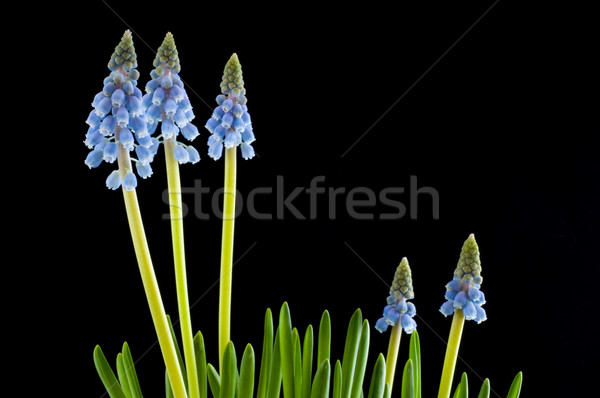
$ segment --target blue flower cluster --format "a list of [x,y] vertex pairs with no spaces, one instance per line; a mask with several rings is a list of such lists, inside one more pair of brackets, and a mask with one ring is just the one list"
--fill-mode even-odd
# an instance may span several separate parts
[[[124,34],[119,44],[115,49],[108,66],[111,71],[110,75],[104,80],[104,89],[96,95],[92,103],[94,108],[88,117],[86,122],[89,126],[84,143],[91,150],[84,163],[91,168],[98,167],[102,162],[113,163],[122,151],[127,154],[135,149],[138,158],[134,159],[138,175],[143,178],[149,177],[153,173],[150,164],[158,148],[158,140],[150,136],[153,130],[147,127],[146,116],[142,103],[142,92],[136,87],[140,74],[136,69],[137,65],[136,53],[133,44],[131,33],[128,29]],[[137,185],[137,180],[133,170],[127,168],[123,174],[115,170],[108,176],[106,183],[109,189],[117,189],[122,185],[125,190],[133,190]]]
[[200,159],[200,155],[195,148],[177,141],[179,131],[188,142],[194,140],[199,134],[199,130],[190,122],[195,118],[190,101],[183,84],[178,74],[181,68],[177,51],[172,33],[168,33],[158,50],[153,64],[155,68],[151,73],[152,80],[148,82],[145,89],[146,93],[142,99],[142,105],[147,114],[148,129],[154,132],[161,121],[161,138],[174,141],[173,155],[180,164],[187,163],[197,163]]
[[461,309],[466,320],[473,320],[479,324],[487,319],[486,312],[482,307],[485,303],[485,298],[484,293],[480,290],[482,281],[479,248],[472,233],[465,242],[463,246],[458,264],[454,274],[453,280],[446,285],[446,292],[445,297],[447,301],[441,306],[440,311],[445,316],[452,315],[456,309]]
[[411,334],[416,328],[416,323],[413,318],[416,314],[416,308],[413,303],[406,301],[415,297],[412,284],[412,275],[407,259],[403,258],[396,271],[390,292],[390,294],[387,299],[387,305],[383,311],[383,316],[376,321],[375,328],[380,332],[385,332],[389,326],[395,326],[399,321],[401,327],[407,334]]
[[211,134],[208,140],[208,155],[216,161],[222,156],[223,147],[228,149],[239,146],[243,159],[250,159],[254,157],[255,153],[251,143],[255,141],[251,119],[248,111],[246,94],[241,67],[237,55],[233,54],[225,67],[221,88],[222,94],[217,97],[217,106],[205,126]]

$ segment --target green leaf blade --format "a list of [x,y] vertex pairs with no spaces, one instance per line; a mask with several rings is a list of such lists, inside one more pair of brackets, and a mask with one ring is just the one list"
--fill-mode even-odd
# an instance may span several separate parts
[[283,381],[284,398],[295,398],[294,367],[294,349],[292,335],[292,327],[290,311],[287,302],[284,302],[280,311],[279,327],[280,335],[280,343],[281,365]]
[[107,361],[99,345],[96,345],[93,354],[93,358],[96,369],[101,380],[107,392],[111,398],[128,398],[124,393],[121,388],[117,379],[113,371]]
[[320,322],[319,331],[318,341],[317,356],[317,364],[321,364],[325,359],[330,359],[331,331],[331,321],[329,312],[325,310],[322,315]]
[[240,368],[239,391],[238,398],[252,398],[254,391],[255,358],[254,351],[251,345],[248,344],[243,354]]
[[478,395],[478,398],[489,398],[490,394],[490,383],[488,378],[486,378],[482,384],[482,386]]
[[384,393],[385,389],[385,382],[386,366],[385,359],[384,355],[380,353],[374,367],[373,373],[371,379],[369,391],[368,398],[383,398]]
[[522,372],[519,372],[515,377],[512,383],[508,393],[507,398],[518,398],[520,394],[522,382]]
[[361,331],[362,329],[362,314],[359,308],[354,313],[350,321],[347,333],[342,363],[342,372],[343,376],[342,387],[342,398],[350,398],[351,391],[353,383],[353,378],[357,357]]
[[319,366],[314,379],[311,392],[310,398],[329,398],[330,376],[330,367],[329,360],[325,359]]
[[408,359],[405,365],[402,378],[401,394],[401,398],[414,398],[415,394],[414,387],[414,381],[413,364],[411,359]]

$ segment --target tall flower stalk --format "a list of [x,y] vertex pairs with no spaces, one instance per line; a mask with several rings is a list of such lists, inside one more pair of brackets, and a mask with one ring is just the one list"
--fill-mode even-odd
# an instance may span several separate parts
[[[137,180],[133,171],[132,160],[136,163],[136,170],[141,177],[145,178],[152,174],[149,164],[152,160],[156,149],[155,141],[151,138],[145,122],[145,113],[141,104],[141,91],[136,87],[139,74],[136,69],[137,63],[131,32],[127,30],[112,56],[108,66],[112,73],[105,79],[103,91],[96,95],[92,104],[94,108],[87,121],[90,128],[86,137],[86,145],[92,149],[85,162],[91,168],[99,166],[102,161],[112,163],[117,160],[118,170],[113,171],[106,180],[107,187],[115,190],[122,187],[129,226],[140,273],[152,318],[175,398],[183,398],[187,396],[182,374],[153,266],[144,229],[136,193]],[[137,159],[131,158],[130,153],[135,148]]]
[[416,314],[416,309],[413,303],[406,301],[414,298],[414,293],[412,281],[412,273],[407,259],[405,256],[397,268],[387,301],[388,305],[384,308],[383,315],[375,324],[375,328],[382,333],[386,331],[390,325],[392,328],[386,359],[386,374],[385,381],[389,388],[391,394],[393,386],[396,367],[402,332],[403,328],[407,334],[411,334],[416,328],[416,323],[413,318]]
[[225,148],[225,163],[222,234],[219,307],[219,362],[222,367],[224,353],[227,345],[230,340],[231,320],[232,278],[236,192],[236,170],[237,146],[241,148],[241,154],[244,159],[251,159],[254,155],[254,150],[251,144],[255,140],[250,116],[248,112],[247,101],[241,66],[235,52],[226,64],[221,85],[221,93],[216,100],[218,105],[205,126],[211,134],[208,140],[208,155],[215,160],[220,159]]
[[155,129],[157,124],[161,123],[161,136],[164,144],[168,190],[176,288],[180,326],[190,398],[200,398],[200,393],[189,303],[185,255],[181,187],[179,171],[179,164],[199,162],[200,157],[196,149],[177,140],[179,133],[190,142],[198,136],[198,130],[191,122],[194,117],[183,83],[179,77],[180,65],[178,54],[172,33],[168,33],[158,50],[154,62],[154,69],[151,74],[152,79],[146,86],[147,93],[142,102],[148,113],[148,121]]
[[450,396],[454,373],[465,320],[474,320],[479,324],[487,319],[485,310],[481,307],[485,302],[485,296],[480,289],[482,280],[479,248],[472,233],[463,245],[457,267],[454,273],[453,280],[446,285],[446,292],[445,296],[447,300],[440,308],[440,312],[446,316],[454,314],[448,341],[438,394],[438,398],[446,398]]

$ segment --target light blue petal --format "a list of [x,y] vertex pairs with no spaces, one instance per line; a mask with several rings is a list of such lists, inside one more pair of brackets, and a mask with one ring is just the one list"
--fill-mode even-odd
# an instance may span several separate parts
[[470,286],[468,289],[468,298],[476,302],[479,301],[480,297],[481,297],[481,293],[478,288],[474,287],[475,286]]
[[455,297],[457,293],[458,292],[454,291],[447,290],[445,293],[445,298],[448,300],[454,300]]
[[153,105],[152,100],[153,94],[149,93],[143,96],[141,101],[143,106],[144,110],[147,110]]
[[99,133],[106,137],[107,137],[111,136],[114,132],[114,131],[116,124],[116,120],[113,115],[109,115],[104,118],[98,129]]
[[139,145],[148,148],[153,144],[152,137],[149,135],[144,135],[143,137],[139,137],[136,133],[136,140]]
[[131,96],[127,96],[126,101],[126,107],[132,117],[138,117],[143,115],[144,111],[141,101],[136,97],[132,95]]
[[468,301],[464,307],[463,310],[463,316],[464,314],[466,320],[472,320],[476,318],[477,313],[476,309],[474,305],[471,301]]
[[169,97],[165,99],[164,103],[163,108],[167,116],[170,117],[174,116],[176,111],[178,107],[174,99]]
[[[184,100],[186,96],[185,94],[185,90],[178,85],[173,85],[170,90],[170,94],[174,100],[178,103]],[[189,108],[191,109],[191,103]]]
[[218,136],[221,140],[224,139],[227,132],[227,129],[221,125],[220,124],[216,127],[215,128],[213,133]]
[[457,292],[459,291],[461,286],[460,284],[461,283],[456,280],[453,280],[446,284],[446,288],[448,291]]
[[118,107],[124,104],[125,100],[125,94],[123,90],[121,89],[117,89],[112,93],[111,98],[111,102],[113,107]]
[[145,164],[145,165],[139,162],[137,163],[136,164],[136,170],[139,176],[145,179],[149,177],[153,174],[153,171],[150,165],[151,164]]
[[117,190],[121,185],[121,180],[120,175],[118,170],[115,170],[110,174],[106,180],[106,187],[112,190]]
[[[186,126],[189,122],[185,114],[185,112],[183,112],[181,108],[177,108],[177,109],[174,116],[174,120],[178,127],[182,128]],[[215,120],[211,118],[210,118],[209,120]]]
[[397,305],[396,307],[400,314],[404,314],[407,310],[407,304],[405,300],[399,300]]
[[228,98],[229,99],[224,100],[222,104],[221,103],[221,108],[222,108],[224,112],[228,112],[232,109],[233,105],[233,101],[232,100]]
[[222,125],[227,128],[231,127],[234,120],[234,117],[232,113],[230,112],[228,112],[224,114],[221,120],[221,125]]
[[200,161],[200,155],[198,151],[192,146],[190,145],[191,146],[187,146],[186,150],[188,151],[189,158],[189,162],[193,164],[194,164]]
[[240,145],[242,158],[246,160],[252,159],[255,155],[255,153],[254,149],[250,144],[246,143],[243,143]]
[[205,127],[209,132],[214,133],[216,127],[220,125],[219,121],[211,117],[212,118],[209,118],[205,125]]
[[189,154],[185,148],[181,145],[175,145],[173,152],[174,158],[180,163],[178,164],[183,164],[189,162]]
[[190,123],[190,124],[185,125],[181,130],[182,134],[187,140],[192,141],[197,137],[199,136],[199,132],[197,128],[197,127]]
[[246,95],[240,94],[237,101],[239,104],[243,106],[246,105],[247,101]]
[[221,94],[216,97],[216,101],[219,106],[222,105],[223,101],[227,98],[225,95]]
[[127,81],[123,84],[122,88],[125,94],[128,95],[132,95],[133,93],[134,87],[132,82],[131,81]]
[[136,154],[139,161],[141,163],[144,165],[148,164],[153,161],[153,156],[154,156],[150,150],[147,147],[139,145],[136,149]]
[[250,144],[256,140],[253,132],[251,131],[253,130],[248,130],[246,127],[246,130],[245,130],[241,133],[242,139],[244,142]]
[[243,110],[239,104],[235,104],[232,108],[232,112],[235,117],[237,118],[241,118],[243,114],[244,111]]
[[171,77],[167,75],[168,76],[163,76],[160,82],[160,86],[165,89],[168,89],[172,87],[173,85],[173,81]]
[[179,102],[179,107],[185,112],[192,110],[192,108],[189,98],[185,98]]
[[102,141],[104,137],[103,136],[98,130],[99,129],[94,129],[90,128],[90,129],[86,135],[86,139],[85,139],[84,143],[87,147],[91,149]]
[[130,191],[134,190],[137,186],[137,179],[135,175],[132,171],[128,170],[122,182],[123,187],[126,191]]
[[223,145],[220,141],[209,146],[208,155],[215,160],[217,160],[221,158],[223,150]]
[[116,88],[116,86],[112,81],[107,83],[106,83],[103,88],[103,92],[106,97],[110,97],[112,95]]
[[129,129],[125,129],[120,130],[120,141],[124,148],[125,148],[129,151],[133,150],[134,146],[134,139],[133,135]]
[[454,307],[453,302],[452,300],[448,300],[441,306],[440,311],[444,316],[448,316],[453,314],[454,312]]
[[[224,115],[225,113],[221,107],[217,107],[213,110],[212,117],[220,121]],[[184,109],[183,109],[184,111],[186,110]]]
[[143,138],[149,135],[147,128],[147,124],[143,118],[141,117],[135,117],[131,119],[129,123],[129,127],[133,130],[136,135],[136,138]]
[[416,316],[416,309],[415,305],[411,302],[407,302],[407,310],[406,314],[411,317],[413,317],[415,314]]
[[121,128],[126,128],[129,123],[129,114],[126,108],[124,107],[119,107],[116,115],[116,119],[117,123]]
[[103,117],[107,115],[111,110],[112,109],[112,105],[111,101],[109,97],[106,97],[100,101],[96,107],[95,110],[96,115],[102,118]]
[[152,103],[157,106],[161,105],[164,99],[165,95],[165,90],[162,88],[160,87],[156,89],[153,94]]
[[93,100],[91,105],[95,108],[100,101],[106,97],[103,92],[97,93]]
[[245,125],[242,119],[236,117],[233,121],[232,127],[236,132],[241,133],[245,130]]
[[453,301],[454,301],[454,307],[460,309],[464,307],[467,301],[467,297],[465,293],[462,291],[461,291],[457,293]]
[[389,326],[384,317],[380,318],[376,321],[375,328],[377,330],[381,333],[387,331],[388,327]]
[[162,120],[161,128],[161,132],[165,139],[169,139],[173,138],[176,132],[176,127],[174,123],[171,119],[167,119],[163,121]]
[[383,314],[385,318],[387,323],[393,326],[394,325],[398,322],[400,317],[400,313],[392,306],[389,305],[384,308]]
[[101,163],[103,159],[103,150],[101,149],[94,149],[94,150],[90,152],[87,156],[85,160],[85,163],[90,169],[98,167]]
[[110,142],[104,147],[103,154],[103,160],[107,162],[108,163],[112,163],[117,159],[118,153],[118,145],[114,142]]
[[476,311],[477,313],[475,318],[474,319],[478,324],[486,320],[487,318],[486,312],[481,306],[477,305],[476,307]]

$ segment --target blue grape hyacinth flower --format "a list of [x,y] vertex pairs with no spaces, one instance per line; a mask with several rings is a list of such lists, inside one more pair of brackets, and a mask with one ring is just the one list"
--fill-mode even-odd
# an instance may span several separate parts
[[248,111],[246,94],[241,67],[238,56],[234,53],[226,64],[221,85],[221,94],[215,99],[218,105],[214,110],[212,115],[206,123],[205,127],[211,134],[207,142],[209,156],[215,160],[221,159],[223,148],[227,149],[239,146],[243,159],[252,159],[256,154],[251,144],[255,141],[251,119]]
[[394,326],[399,322],[401,327],[407,334],[411,334],[415,330],[417,325],[413,318],[416,314],[416,309],[413,303],[407,301],[414,298],[414,292],[412,282],[412,273],[408,261],[405,256],[397,268],[387,301],[387,305],[384,309],[383,316],[376,321],[375,328],[381,333],[385,332],[389,326]]
[[153,64],[155,68],[150,74],[152,79],[147,84],[145,88],[146,93],[142,99],[142,106],[147,113],[148,129],[153,132],[157,129],[159,122],[161,126],[161,133],[158,138],[165,140],[173,140],[173,155],[179,164],[199,162],[200,158],[198,151],[192,145],[187,145],[178,140],[179,132],[187,141],[193,141],[199,134],[198,129],[191,123],[195,116],[189,99],[179,74],[181,67],[173,36],[169,31],[158,50]]
[[481,275],[481,266],[479,248],[472,233],[465,242],[461,251],[459,261],[452,280],[446,286],[446,290],[445,297],[447,301],[441,306],[440,311],[444,316],[452,315],[456,309],[461,309],[466,320],[473,320],[479,324],[487,319],[486,312],[482,307],[485,303],[485,298],[484,293],[480,290],[483,279]]
[[[108,67],[111,72],[105,80],[103,89],[94,98],[92,104],[94,108],[89,115],[86,122],[89,126],[84,143],[91,151],[85,160],[85,164],[91,168],[98,167],[103,161],[111,164],[118,160],[119,166],[125,168],[122,173],[116,170],[110,173],[106,181],[107,188],[115,190],[122,186],[125,190],[133,190],[137,185],[137,179],[130,167],[130,159],[135,162],[137,174],[144,179],[153,174],[150,166],[157,149],[157,140],[151,136],[152,132],[148,130],[146,122],[146,114],[142,105],[142,93],[136,86],[140,75],[137,69],[137,59],[133,43],[131,32],[127,30],[113,53],[109,62]],[[131,158],[129,153],[135,150],[137,158]]]

